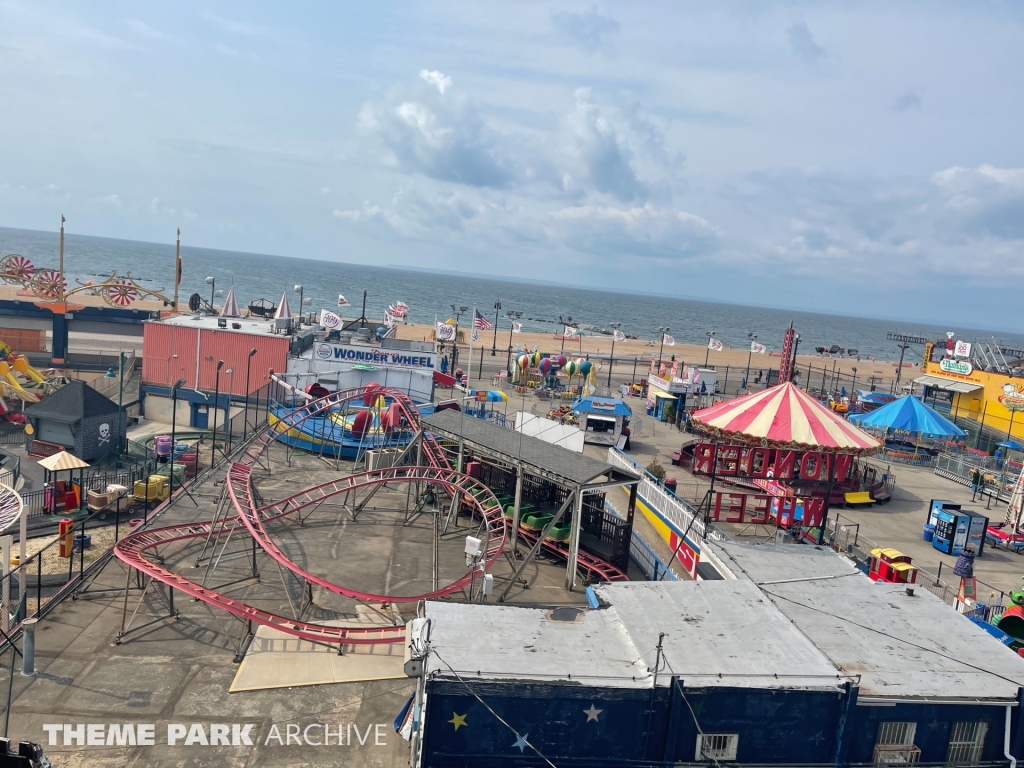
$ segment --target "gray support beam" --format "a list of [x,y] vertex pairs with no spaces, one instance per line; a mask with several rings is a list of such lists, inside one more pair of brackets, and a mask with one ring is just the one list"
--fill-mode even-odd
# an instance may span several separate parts
[[576,569],[579,549],[584,495],[582,488],[576,492],[576,503],[571,528],[570,548],[567,567],[566,580],[566,589],[570,591],[574,590],[576,583]]
[[518,533],[520,521],[520,512],[523,478],[523,471],[521,465],[517,465],[516,485],[515,492],[511,539],[511,549],[514,554],[518,540]]
[[544,540],[550,532],[553,527],[559,522],[575,497],[576,494],[569,494],[557,512],[541,532],[535,544],[511,577],[505,589],[499,599],[499,602],[503,602],[511,589],[531,561],[542,546]]

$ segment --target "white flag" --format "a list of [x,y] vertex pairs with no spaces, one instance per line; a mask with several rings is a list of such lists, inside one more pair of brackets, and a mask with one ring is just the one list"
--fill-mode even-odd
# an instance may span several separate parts
[[674,337],[665,333],[663,336],[663,342],[665,346],[671,346],[675,345]]
[[350,303],[343,295],[339,294],[338,299],[338,307],[342,306],[349,305]]
[[761,354],[765,354],[767,352],[767,348],[764,345],[757,342],[752,342],[750,349],[751,353]]
[[709,339],[708,348],[712,351],[723,351],[723,345],[721,341],[715,338]]
[[523,325],[519,322],[512,322],[512,333],[520,333]]
[[454,340],[456,330],[454,325],[443,323],[437,323],[435,335],[437,340],[443,342],[449,342]]
[[565,325],[563,335],[566,338],[576,338],[578,334],[578,329]]
[[625,341],[626,337],[624,333],[618,329],[613,332],[613,337],[614,341],[619,342]]
[[320,325],[325,328],[330,329],[338,328],[342,322],[342,318],[337,314],[323,308],[320,313]]

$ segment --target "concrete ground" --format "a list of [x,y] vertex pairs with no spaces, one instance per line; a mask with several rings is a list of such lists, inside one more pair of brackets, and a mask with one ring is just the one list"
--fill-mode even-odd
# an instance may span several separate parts
[[[406,766],[407,746],[390,725],[414,688],[411,679],[311,686],[228,694],[237,667],[233,660],[244,626],[232,616],[176,594],[177,620],[170,619],[167,588],[152,583],[139,603],[140,591],[132,589],[126,606],[132,632],[120,645],[114,643],[124,615],[126,570],[118,560],[111,560],[78,599],[62,601],[40,621],[37,632],[37,677],[31,678],[15,673],[9,735],[48,744],[44,724],[155,724],[156,746],[64,746],[62,732],[46,752],[56,766]],[[390,489],[380,492],[355,522],[336,504],[324,504],[300,526],[295,520],[271,524],[278,543],[290,557],[317,575],[360,589],[405,594],[425,592],[432,587],[433,514],[423,514],[406,527],[403,523],[404,490]],[[293,577],[284,578],[272,559],[258,555],[259,581],[251,579],[249,538],[236,534],[208,585],[243,602],[290,616],[289,600],[301,601],[301,584]],[[265,499],[277,499],[339,475],[332,462],[295,454],[290,468],[284,466],[284,448],[273,447],[272,474],[257,473],[258,486]],[[583,592],[564,590],[565,566],[544,557],[529,565],[509,597],[510,602],[538,605],[585,603]],[[251,724],[252,746],[168,746],[168,724]],[[224,477],[219,474],[195,492],[196,505],[186,496],[155,523],[159,526],[209,519],[214,514]],[[472,521],[465,517],[439,544],[439,580],[442,585],[465,572],[463,544]],[[312,725],[309,737],[317,741],[323,724],[344,726],[355,746],[280,745],[272,735]],[[204,543],[199,539],[160,549],[167,568],[200,582],[206,567],[194,567]],[[318,588],[303,618],[342,619],[355,615],[355,602]],[[496,594],[504,588],[513,569],[503,557],[494,566]],[[415,604],[376,608],[404,622],[415,614]],[[10,655],[1,658],[0,685],[6,685]],[[362,745],[348,724],[364,735]]]

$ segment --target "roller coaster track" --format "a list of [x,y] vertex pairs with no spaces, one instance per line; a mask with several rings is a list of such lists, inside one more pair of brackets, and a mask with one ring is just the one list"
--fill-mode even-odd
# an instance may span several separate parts
[[[593,556],[581,549],[577,554],[577,569],[585,571],[589,579],[599,578],[605,581],[622,581],[630,579],[626,573],[606,561]],[[569,548],[564,543],[545,539],[542,545],[543,549],[566,561],[569,557]],[[536,531],[519,526],[519,538],[535,545],[539,535]]]

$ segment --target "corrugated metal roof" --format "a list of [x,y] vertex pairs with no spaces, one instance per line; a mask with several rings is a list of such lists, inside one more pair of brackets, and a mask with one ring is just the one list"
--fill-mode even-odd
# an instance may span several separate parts
[[919,585],[912,597],[906,594],[905,585],[875,583],[855,568],[850,560],[829,550],[802,545],[764,545],[705,542],[738,578],[752,580],[843,673],[860,676],[860,696],[953,700],[1016,701],[1018,686],[1024,686],[1024,661],[979,627]]
[[982,385],[969,382],[960,381],[932,375],[923,375],[914,379],[914,383],[947,391],[962,393],[969,393],[982,388]]
[[601,461],[488,422],[453,410],[442,410],[434,413],[422,422],[429,431],[440,433],[456,439],[463,438],[466,442],[495,454],[500,454],[534,469],[540,476],[549,476],[566,485],[584,485],[594,482],[607,475],[611,479],[622,479],[624,483],[639,480],[638,476]]

